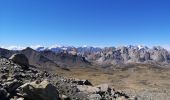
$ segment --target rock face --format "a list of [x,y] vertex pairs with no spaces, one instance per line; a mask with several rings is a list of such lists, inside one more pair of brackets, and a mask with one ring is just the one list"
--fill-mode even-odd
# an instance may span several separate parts
[[92,57],[93,54],[94,59],[91,60],[91,62],[96,62],[97,64],[104,65],[114,65],[119,64],[136,63],[162,63],[160,64],[166,63],[170,63],[170,51],[169,53],[166,49],[159,47],[154,47],[150,49],[146,47],[142,48],[141,48],[134,46],[128,47],[122,46],[124,47],[113,48],[111,47],[102,49],[102,51],[97,53],[92,53],[86,54],[87,59]]
[[10,59],[14,62],[20,65],[24,68],[27,69],[29,65],[29,62],[27,57],[23,54],[16,54],[12,55],[9,59]]

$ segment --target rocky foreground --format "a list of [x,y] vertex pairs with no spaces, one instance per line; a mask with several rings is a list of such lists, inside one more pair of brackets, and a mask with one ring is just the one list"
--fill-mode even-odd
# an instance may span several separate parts
[[0,100],[137,100],[137,98],[128,96],[125,93],[119,92],[111,88],[106,84],[99,85],[97,86],[93,86],[92,83],[87,80],[71,79],[57,75],[51,74],[46,71],[42,71],[37,68],[34,66],[29,65],[28,60],[23,54],[15,54],[17,55],[13,55],[10,59],[0,57]]

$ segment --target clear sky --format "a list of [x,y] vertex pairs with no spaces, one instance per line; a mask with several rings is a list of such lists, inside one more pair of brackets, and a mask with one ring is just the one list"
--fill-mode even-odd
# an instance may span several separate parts
[[9,45],[19,45],[23,46],[30,45],[38,45],[36,44],[45,45],[50,45],[54,44],[69,45],[81,46],[82,45],[101,46],[130,45],[130,44],[134,45],[138,44],[149,45],[170,45],[170,0],[0,0],[0,45],[6,46]]

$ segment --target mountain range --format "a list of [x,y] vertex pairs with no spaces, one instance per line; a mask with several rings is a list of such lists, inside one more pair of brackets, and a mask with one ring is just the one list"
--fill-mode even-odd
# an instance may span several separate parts
[[[107,47],[103,47],[91,46],[83,45],[85,46],[69,46],[57,45],[45,46],[37,45],[33,45],[31,46],[27,46],[35,50],[40,51],[48,50],[57,51],[73,48],[82,49],[87,49],[85,50],[90,49],[92,48],[93,49],[102,49]],[[28,47],[22,46],[0,46],[0,48],[2,48],[10,50],[22,50]],[[124,47],[133,48],[139,48],[137,49],[149,48],[149,47],[142,45],[128,45]]]
[[107,47],[103,48],[95,47],[84,47],[63,46],[45,47],[38,47],[34,48],[28,47],[22,50],[17,50],[15,47],[15,50],[10,50],[2,48],[0,50],[0,55],[4,57],[9,58],[12,54],[17,53],[21,53],[27,56],[31,64],[38,66],[60,66],[64,67],[77,66],[87,66],[90,64],[97,65],[101,65],[105,67],[119,64],[138,63],[151,63],[158,64],[156,63],[165,64],[169,64],[170,62],[170,52],[167,50],[159,46],[154,46],[153,48],[149,48],[146,46],[136,46],[128,45],[130,46],[112,47]]

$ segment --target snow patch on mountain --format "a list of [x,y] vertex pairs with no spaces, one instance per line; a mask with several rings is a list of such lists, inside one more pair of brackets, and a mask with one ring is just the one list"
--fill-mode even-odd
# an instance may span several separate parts
[[170,45],[163,45],[162,47],[169,51],[170,51]]
[[4,46],[1,48],[4,48],[10,50],[22,50],[26,48],[27,47],[19,46]]
[[56,44],[55,45],[49,46],[48,49],[59,48],[63,47],[63,46]]

